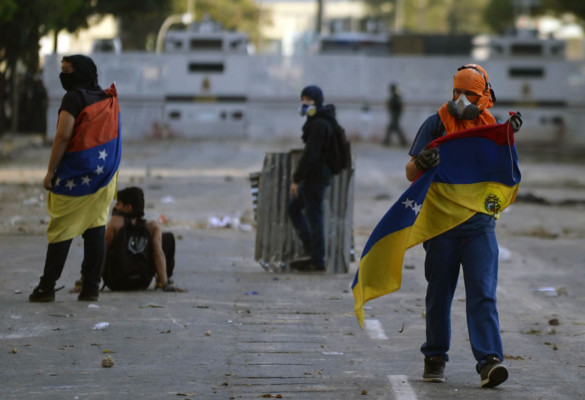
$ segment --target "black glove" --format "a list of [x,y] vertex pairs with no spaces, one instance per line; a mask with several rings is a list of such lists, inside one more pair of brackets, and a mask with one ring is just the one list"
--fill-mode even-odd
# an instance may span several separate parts
[[440,159],[439,152],[437,148],[429,148],[431,149],[426,149],[420,152],[416,157],[414,161],[416,166],[420,170],[424,170],[435,167],[439,164]]
[[511,115],[509,120],[510,125],[515,133],[519,131],[521,127],[523,122],[521,118],[521,113],[518,111],[514,113],[510,112]]

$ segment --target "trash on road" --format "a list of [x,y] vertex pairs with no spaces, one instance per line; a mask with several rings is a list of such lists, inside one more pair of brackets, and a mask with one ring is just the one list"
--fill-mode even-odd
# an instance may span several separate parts
[[38,196],[32,197],[31,197],[27,199],[21,201],[24,206],[43,205],[44,205],[44,200],[45,200],[43,195]]
[[222,217],[212,216],[208,218],[207,227],[208,229],[216,228],[235,229],[233,230],[251,231],[253,227],[249,224],[242,223],[239,217],[233,216],[226,216]]
[[567,288],[563,287],[540,287],[535,290],[535,291],[539,293],[543,294],[547,297],[549,297],[568,296],[568,292]]
[[11,226],[15,226],[15,225],[23,220],[23,217],[19,215],[14,215],[9,219],[9,223]]
[[101,366],[104,368],[109,368],[113,367],[115,363],[113,357],[109,356],[111,355],[107,355],[102,359],[101,364]]
[[161,305],[150,303],[148,304],[142,305],[138,308],[164,308],[166,307]]
[[161,203],[164,204],[171,204],[175,203],[175,198],[172,196],[165,196],[161,199]]
[[511,257],[511,252],[507,249],[503,247],[499,246],[498,245],[499,253],[499,261],[503,262],[506,261],[510,261]]
[[108,328],[109,326],[109,322],[100,322],[96,324],[95,324],[93,328],[93,330],[104,330]]

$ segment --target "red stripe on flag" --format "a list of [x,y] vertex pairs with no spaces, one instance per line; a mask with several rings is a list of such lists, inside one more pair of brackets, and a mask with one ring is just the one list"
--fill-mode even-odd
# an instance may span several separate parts
[[429,144],[428,148],[436,147],[444,142],[463,137],[481,137],[492,140],[495,143],[499,145],[514,145],[514,132],[508,121],[503,124],[485,125],[464,130],[440,137]]
[[119,109],[118,101],[116,96],[113,96],[92,104],[83,109],[75,121],[74,133],[66,152],[72,152],[85,150],[108,142],[118,137]]

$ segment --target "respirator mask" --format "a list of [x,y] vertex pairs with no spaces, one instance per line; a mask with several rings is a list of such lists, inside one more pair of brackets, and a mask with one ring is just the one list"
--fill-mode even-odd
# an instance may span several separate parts
[[315,114],[317,110],[315,106],[316,105],[303,103],[299,109],[299,115],[302,117],[307,116],[312,117],[310,116],[316,115]]
[[458,99],[447,102],[447,108],[450,114],[457,118],[464,120],[474,120],[479,116],[480,112],[479,108],[474,104],[473,104],[463,93],[459,95]]

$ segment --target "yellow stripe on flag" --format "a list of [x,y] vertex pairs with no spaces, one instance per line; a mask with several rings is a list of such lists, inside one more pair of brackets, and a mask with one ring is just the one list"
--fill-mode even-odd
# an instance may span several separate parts
[[412,227],[409,227],[404,229],[390,234],[376,242],[370,250],[360,261],[360,265],[358,271],[358,283],[353,289],[353,293],[355,301],[354,311],[361,327],[363,328],[364,318],[364,314],[363,305],[368,301],[393,292],[399,289],[401,285],[402,269],[402,263]]
[[50,217],[50,220],[47,232],[48,243],[55,243],[74,238],[82,234],[88,229],[106,225],[109,212],[109,207],[116,193],[117,183],[117,173],[107,185],[101,188],[94,194],[83,196],[68,196],[49,192],[47,199],[47,211]]
[[414,225],[407,249],[448,231],[466,221],[478,212],[491,215],[498,219],[500,213],[514,201],[518,190],[518,185],[508,186],[494,182],[482,182],[471,184],[450,184],[433,182],[428,191],[420,213]]

